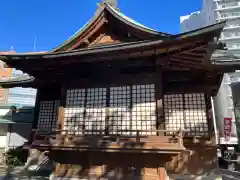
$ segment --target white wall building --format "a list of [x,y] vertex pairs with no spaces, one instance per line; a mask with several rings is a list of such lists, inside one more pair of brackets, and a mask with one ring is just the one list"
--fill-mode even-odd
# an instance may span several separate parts
[[[180,26],[181,32],[185,32],[213,24],[218,22],[227,20],[226,25],[224,29],[220,38],[220,41],[225,42],[227,46],[228,50],[228,55],[232,55],[234,57],[240,56],[240,0],[203,0],[201,10],[197,12],[192,13],[189,15],[180,17]],[[218,94],[215,99],[216,118],[218,125],[219,131],[221,136],[220,140],[220,144],[237,144],[237,132],[236,128],[234,108],[235,100],[233,100],[231,84],[237,79],[239,80],[238,75],[240,78],[240,73],[232,73],[230,74],[225,74],[220,88]],[[225,142],[225,138],[223,138],[223,127],[224,117],[231,117],[233,120],[233,124],[232,136],[229,142]],[[230,58],[221,60],[228,61],[233,61],[240,60],[240,58]],[[239,96],[240,99],[240,93]]]
[[[29,88],[25,88],[18,87],[10,89],[9,88],[8,96],[8,100],[7,104],[9,105],[13,105],[28,106],[33,107],[35,106],[36,90],[37,89]],[[19,70],[13,69],[12,72],[12,78],[15,78],[20,76],[23,75],[23,72]]]

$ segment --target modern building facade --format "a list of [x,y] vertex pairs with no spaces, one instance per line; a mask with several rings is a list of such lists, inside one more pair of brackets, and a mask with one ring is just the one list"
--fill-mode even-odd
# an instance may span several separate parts
[[[227,47],[227,52],[217,52],[212,56],[212,60],[221,55],[224,58],[218,59],[224,63],[240,63],[240,0],[203,0],[202,9],[198,12],[193,13],[189,15],[180,17],[181,31],[184,32],[191,31],[197,28],[199,28],[219,22],[226,21],[226,24],[220,37],[220,41],[226,43]],[[239,137],[240,132],[238,132],[237,128],[239,124],[238,119],[235,114],[238,107],[240,97],[239,93],[236,93],[236,83],[240,83],[240,75],[237,71],[234,73],[229,73],[224,75],[222,83],[218,93],[214,101],[216,118],[219,131],[219,144],[225,145],[233,151],[237,150],[235,146],[234,150],[229,146],[234,145],[237,145]],[[224,118],[232,118],[232,128],[231,135],[230,139],[226,140],[224,133]]]
[[[36,89],[31,88],[27,88],[15,87],[17,88],[13,88],[9,89],[8,93],[7,104],[12,105],[17,105],[23,107],[23,106],[34,107],[35,103],[36,93]],[[24,74],[23,73],[23,72],[19,70],[13,69],[12,68],[12,73],[11,78],[16,78]]]
[[[30,88],[20,88],[2,89],[0,87],[0,105],[12,105],[22,107],[34,107],[35,103],[36,93],[36,89]],[[23,72],[19,70],[17,70],[13,68],[7,68],[1,67],[0,70],[0,80],[3,81],[19,77],[23,75]],[[6,52],[0,52],[0,56],[2,54],[14,54],[17,52],[13,51],[8,51]]]

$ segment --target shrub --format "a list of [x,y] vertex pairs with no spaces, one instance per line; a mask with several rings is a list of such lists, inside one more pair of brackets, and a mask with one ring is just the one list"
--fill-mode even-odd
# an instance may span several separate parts
[[19,147],[15,148],[9,149],[5,154],[4,153],[6,165],[11,166],[19,166],[24,165],[25,161],[26,162],[28,154],[26,150],[25,151],[22,147]]

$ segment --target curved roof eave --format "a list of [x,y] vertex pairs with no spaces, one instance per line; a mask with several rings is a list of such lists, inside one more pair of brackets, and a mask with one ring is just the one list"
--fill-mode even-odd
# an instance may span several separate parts
[[109,12],[116,18],[122,22],[142,31],[152,34],[156,36],[156,35],[164,37],[168,37],[173,35],[165,33],[164,33],[156,31],[141,24],[126,16],[122,13],[116,10],[109,5],[105,3],[101,5],[100,4],[96,11],[93,17],[81,28],[68,39],[58,46],[50,51],[51,52],[55,52],[64,47],[64,46],[69,44],[74,40],[92,24],[104,10],[107,10]]
[[158,45],[162,43],[168,44],[169,43],[174,43],[180,40],[186,40],[190,38],[202,37],[202,35],[206,35],[209,33],[216,33],[216,37],[220,36],[220,32],[221,32],[225,24],[225,22],[221,22],[216,24],[215,24],[199,29],[189,32],[181,34],[174,36],[173,35],[171,39],[163,40],[159,39],[155,40],[147,40],[136,42],[132,42],[116,44],[94,47],[89,47],[76,50],[72,50],[68,52],[49,52],[45,53],[23,54],[11,54],[1,55],[0,58],[3,62],[7,63],[13,60],[18,60],[23,59],[28,60],[39,59],[51,58],[51,56],[57,56],[55,57],[66,56],[71,56],[76,55],[89,54],[98,52],[120,50],[125,49],[127,48],[132,49],[149,46],[154,46]]
[[32,83],[35,79],[34,77],[27,75],[23,75],[21,76],[10,80],[4,81],[0,81],[0,86],[3,87],[12,87],[16,86],[20,84],[27,84]]
[[58,46],[50,51],[51,52],[55,52],[57,51],[66,45],[70,44],[73,40],[74,40],[83,32],[94,22],[103,11],[104,9],[103,7],[99,5],[99,6],[96,11],[93,17],[86,23],[76,32],[68,39]]
[[171,34],[160,32],[145,26],[134,20],[125,15],[119,11],[118,11],[109,5],[107,3],[105,6],[108,11],[115,17],[119,20],[126,24],[127,24],[142,31],[148,32],[148,33],[156,35],[168,37],[168,36],[172,36]]

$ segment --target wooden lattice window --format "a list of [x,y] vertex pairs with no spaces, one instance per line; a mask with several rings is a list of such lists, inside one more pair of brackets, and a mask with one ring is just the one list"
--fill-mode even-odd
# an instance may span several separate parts
[[156,135],[156,132],[149,132],[152,130],[156,130],[156,109],[155,92],[155,88],[154,84],[150,84],[146,85],[136,85],[132,86],[132,129],[137,130],[139,130],[141,134]]
[[[78,134],[84,130],[84,134],[97,134],[106,132],[110,134],[136,134],[137,129],[142,134],[156,134],[156,132],[147,132],[152,130],[156,130],[156,113],[155,90],[154,84],[147,85],[121,86],[120,87],[100,88],[78,89],[67,90],[66,106],[65,115],[64,129],[69,131],[68,133],[75,132]],[[134,131],[136,132],[129,132],[126,130]],[[106,109],[108,103],[108,109]]]
[[205,95],[202,93],[195,93],[190,94],[179,94],[165,95],[164,98],[164,110],[166,125],[165,123],[166,129],[166,130],[173,131],[185,130],[186,131],[186,135],[195,136],[199,136],[208,135],[208,128],[206,112]]
[[67,130],[69,134],[74,134],[72,133],[81,134],[84,127],[84,112],[85,94],[85,89],[73,89],[71,90],[67,90],[66,101],[65,115],[64,124],[64,130]]
[[175,94],[171,95],[165,95],[164,98],[164,110],[166,125],[166,130],[170,130],[177,131],[181,129],[184,129],[184,114],[183,99],[183,95],[181,94]]
[[185,124],[186,124],[185,128],[188,133],[188,135],[201,136],[208,135],[208,126],[206,112],[206,108],[205,97],[203,93],[198,93],[200,94],[186,94],[184,95],[185,111]]
[[90,88],[92,89],[87,89],[86,109],[85,129],[88,131],[85,133],[96,134],[103,134],[105,129],[106,109],[106,105],[107,95],[106,97],[107,92],[106,88]]
[[130,134],[130,132],[123,131],[126,130],[130,130],[131,119],[130,117],[131,97],[131,87],[129,86],[123,86],[121,87],[111,87],[110,90],[110,99],[109,106],[110,104],[109,113],[108,127],[110,135],[111,134]]
[[54,100],[52,101],[40,101],[39,111],[38,122],[37,128],[41,130],[55,130],[57,127],[57,114],[60,100]]

